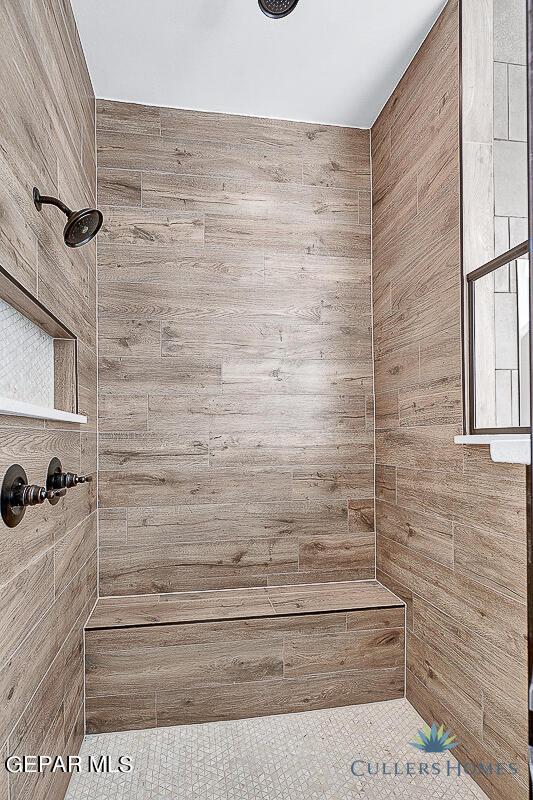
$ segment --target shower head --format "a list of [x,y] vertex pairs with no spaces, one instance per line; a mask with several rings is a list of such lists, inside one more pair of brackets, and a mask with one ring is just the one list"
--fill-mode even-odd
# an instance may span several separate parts
[[259,5],[264,14],[269,17],[275,19],[280,19],[290,14],[295,8],[299,0],[259,0]]
[[64,230],[64,239],[65,243],[68,247],[75,248],[79,247],[91,241],[98,234],[103,222],[103,215],[98,209],[83,209],[79,211],[72,211],[66,205],[56,198],[47,196],[42,196],[37,188],[33,188],[33,197],[36,208],[41,211],[42,205],[47,204],[53,205],[59,208],[67,217],[67,221]]
[[64,231],[64,239],[67,246],[74,248],[79,247],[91,241],[100,229],[103,222],[103,215],[98,209],[84,209],[77,212],[71,212],[66,223]]

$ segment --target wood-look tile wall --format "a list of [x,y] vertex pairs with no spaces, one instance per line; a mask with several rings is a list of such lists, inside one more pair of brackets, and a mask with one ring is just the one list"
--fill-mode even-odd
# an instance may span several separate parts
[[[0,474],[15,461],[24,467],[31,481],[43,483],[50,458],[58,455],[67,469],[96,472],[96,271],[95,244],[70,252],[63,244],[63,218],[54,208],[37,212],[31,199],[34,184],[76,208],[95,203],[94,96],[68,0],[9,0],[0,4],[0,70],[3,77],[0,86],[0,171],[0,264],[80,337],[80,404],[91,420],[82,430],[75,426],[6,417],[0,418]],[[0,751],[14,755],[42,753],[77,753],[83,734],[83,705],[84,677],[82,629],[96,598],[96,494],[93,483],[72,491],[59,505],[29,510],[23,522],[11,531],[0,522]],[[65,776],[6,775],[2,761],[0,768],[0,800],[23,798],[62,797],[66,787]]]
[[370,275],[370,148],[368,131],[156,108],[103,101],[97,103],[98,195],[107,219],[99,247],[100,569],[102,596],[368,578],[374,576],[373,476],[374,472]]
[[452,442],[462,425],[461,358],[461,283],[459,117],[459,12],[457,0],[451,0],[372,130],[374,221],[374,301],[376,362],[377,548],[378,578],[407,602],[407,694],[426,720],[444,722],[462,743],[456,752],[463,761],[516,763],[520,774],[476,777],[493,800],[524,800],[527,796],[526,573],[526,500],[524,467],[493,464],[485,447],[459,447]]
[[93,733],[236,719],[396,699],[404,696],[404,607],[249,619],[87,631],[87,727]]

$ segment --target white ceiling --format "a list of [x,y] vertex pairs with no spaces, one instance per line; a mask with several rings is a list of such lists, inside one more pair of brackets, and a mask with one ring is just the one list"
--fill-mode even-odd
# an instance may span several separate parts
[[282,20],[270,20],[260,12],[257,0],[72,0],[94,87],[97,97],[156,105],[361,127],[371,126],[444,5],[446,0],[301,0],[292,15]]

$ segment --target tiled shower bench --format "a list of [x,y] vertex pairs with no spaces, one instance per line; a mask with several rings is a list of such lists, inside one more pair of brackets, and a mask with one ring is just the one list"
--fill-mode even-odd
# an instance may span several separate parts
[[86,632],[86,707],[88,732],[94,733],[236,719],[395,699],[404,695],[404,655],[405,611],[403,602],[375,580],[341,583],[101,598],[88,622]]

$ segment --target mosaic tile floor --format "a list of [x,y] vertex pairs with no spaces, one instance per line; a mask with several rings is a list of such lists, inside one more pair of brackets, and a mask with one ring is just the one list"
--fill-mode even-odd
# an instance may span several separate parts
[[456,762],[451,755],[428,755],[420,753],[409,745],[423,721],[406,700],[231,722],[223,722],[145,731],[87,736],[81,752],[83,765],[89,755],[109,755],[113,764],[119,756],[131,756],[134,768],[131,774],[94,775],[81,773],[73,776],[66,800],[352,800],[359,797],[368,800],[429,800],[486,800],[486,796],[468,776],[376,776],[355,777],[350,770],[354,761],[375,762]]

